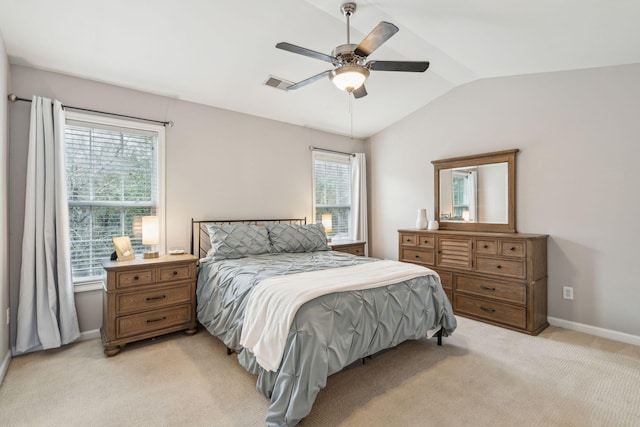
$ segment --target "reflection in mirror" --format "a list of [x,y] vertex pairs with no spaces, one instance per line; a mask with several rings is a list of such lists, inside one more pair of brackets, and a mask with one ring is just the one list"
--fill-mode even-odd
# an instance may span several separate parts
[[502,162],[483,165],[445,169],[440,169],[440,221],[445,222],[449,221],[471,223],[483,223],[508,224],[508,162]]

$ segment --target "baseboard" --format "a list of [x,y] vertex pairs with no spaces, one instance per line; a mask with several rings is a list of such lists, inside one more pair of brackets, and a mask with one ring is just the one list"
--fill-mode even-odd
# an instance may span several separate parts
[[81,332],[80,336],[77,341],[79,342],[93,339],[100,338],[101,337],[100,333],[100,329],[94,329],[96,330],[92,330]]
[[630,344],[640,346],[640,336],[633,335],[625,333],[575,322],[552,317],[548,317],[547,320],[550,325],[585,333],[605,338]]
[[5,356],[0,367],[0,385],[1,385],[8,369],[11,358],[11,350],[7,351]]

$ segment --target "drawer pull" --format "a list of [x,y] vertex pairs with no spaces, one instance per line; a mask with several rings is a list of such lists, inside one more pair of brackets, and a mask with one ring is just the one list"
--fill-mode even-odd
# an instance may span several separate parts
[[488,249],[489,247],[486,243],[483,247],[484,249]]
[[484,285],[480,285],[480,288],[484,290],[494,291],[497,289],[494,287],[489,287]]
[[494,309],[482,306],[480,306],[480,309],[487,312],[493,313],[497,310]]
[[173,271],[173,275],[176,276],[174,275],[178,275],[178,271]]
[[155,319],[151,319],[147,320],[147,323],[151,323],[163,321],[167,319],[167,317],[165,316],[160,318]]
[[139,276],[135,275],[137,276],[134,276],[134,280],[139,280]]
[[511,247],[510,249],[511,251],[515,251],[517,249],[515,247]]
[[419,255],[415,255],[416,258],[420,258],[420,256]]
[[496,265],[497,270],[498,269],[501,269],[503,267],[500,265]]
[[148,297],[146,299],[147,302],[155,301],[163,299],[167,298],[166,297],[166,295],[160,295],[162,296]]

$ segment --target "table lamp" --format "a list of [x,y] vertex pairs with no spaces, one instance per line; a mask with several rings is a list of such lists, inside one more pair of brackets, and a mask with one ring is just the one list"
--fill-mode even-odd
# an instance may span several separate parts
[[325,230],[325,232],[327,236],[327,242],[331,242],[331,239],[328,234],[332,232],[332,214],[322,214],[322,224]]
[[143,258],[158,258],[159,254],[157,251],[153,251],[153,245],[157,245],[159,242],[159,220],[157,216],[142,216],[142,245],[149,245],[149,251],[143,253]]

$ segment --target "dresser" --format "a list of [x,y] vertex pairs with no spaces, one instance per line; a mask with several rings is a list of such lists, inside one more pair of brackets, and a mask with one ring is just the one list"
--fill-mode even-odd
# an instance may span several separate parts
[[328,245],[332,250],[342,252],[349,253],[354,255],[363,256],[365,255],[365,241],[345,240],[337,240],[334,242],[329,242]]
[[168,255],[153,259],[136,259],[129,261],[105,261],[103,265],[106,275],[103,299],[103,324],[101,332],[105,355],[112,356],[118,354],[124,344],[176,331],[184,330],[190,335],[197,331],[195,311],[196,305],[195,289],[196,283],[196,268],[197,258],[191,255]]
[[456,314],[529,334],[536,335],[547,326],[547,235],[507,233],[457,231],[431,231],[412,229],[399,230],[399,260],[423,265],[436,271],[440,276],[442,285]]

